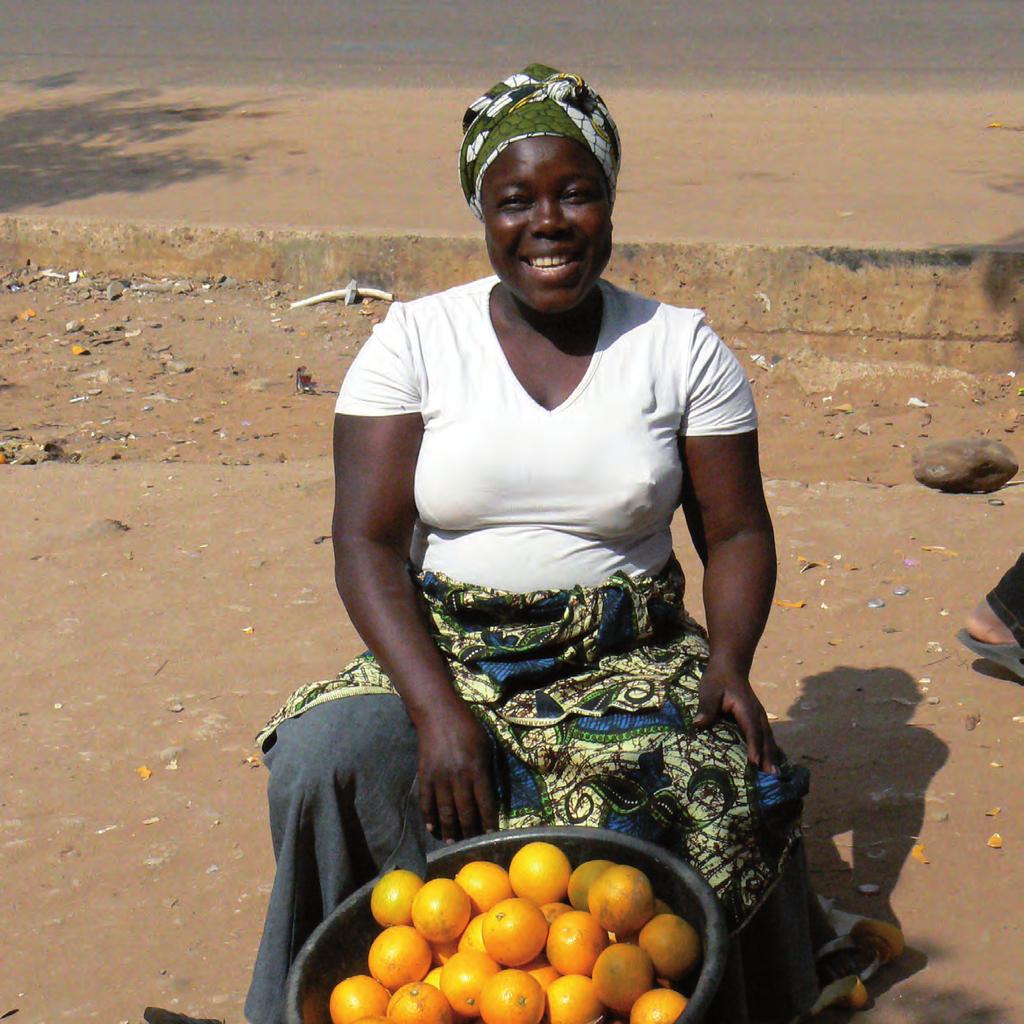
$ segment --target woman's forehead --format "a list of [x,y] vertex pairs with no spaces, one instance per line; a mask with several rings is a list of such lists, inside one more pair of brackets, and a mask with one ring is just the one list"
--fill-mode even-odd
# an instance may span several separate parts
[[514,178],[528,178],[553,175],[590,175],[603,179],[603,170],[597,160],[588,148],[574,140],[563,136],[545,135],[520,139],[508,145],[485,172],[484,183]]

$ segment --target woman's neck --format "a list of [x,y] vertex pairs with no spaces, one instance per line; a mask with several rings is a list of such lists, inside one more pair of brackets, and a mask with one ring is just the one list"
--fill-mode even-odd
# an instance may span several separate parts
[[492,318],[495,314],[505,323],[495,326],[506,326],[514,331],[540,335],[566,354],[580,354],[594,350],[600,331],[603,312],[603,296],[600,288],[596,283],[583,301],[570,310],[555,314],[543,313],[522,302],[500,282],[491,293]]

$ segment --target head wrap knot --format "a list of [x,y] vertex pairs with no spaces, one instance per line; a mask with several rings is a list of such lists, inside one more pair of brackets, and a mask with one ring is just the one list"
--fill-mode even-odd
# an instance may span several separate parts
[[558,136],[572,139],[590,150],[603,170],[608,186],[610,202],[614,202],[616,181],[620,163],[620,142],[616,126],[603,100],[579,75],[560,72],[541,64],[533,64],[495,85],[467,108],[463,121],[464,137],[460,153],[460,174],[463,191],[469,205],[478,218],[482,218],[480,190],[484,174],[493,161],[513,142],[537,136]]

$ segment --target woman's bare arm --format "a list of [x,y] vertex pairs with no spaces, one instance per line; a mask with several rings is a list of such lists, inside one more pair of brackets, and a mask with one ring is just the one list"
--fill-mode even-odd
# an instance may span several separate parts
[[428,828],[451,840],[498,827],[491,771],[490,745],[486,732],[454,690],[447,666],[428,629],[422,605],[408,571],[408,558],[416,517],[414,477],[423,428],[419,413],[379,417],[336,415],[334,429],[335,503],[332,530],[337,588],[354,626],[402,697],[418,736],[421,808]]
[[685,438],[682,455],[689,478],[686,517],[705,562],[703,595],[710,642],[710,659],[701,683],[697,727],[708,727],[724,713],[735,719],[746,739],[749,761],[770,772],[776,767],[777,752],[766,713],[750,685],[749,671],[770,611],[776,580],[776,559],[773,529],[764,496],[759,466],[757,431],[740,434]]

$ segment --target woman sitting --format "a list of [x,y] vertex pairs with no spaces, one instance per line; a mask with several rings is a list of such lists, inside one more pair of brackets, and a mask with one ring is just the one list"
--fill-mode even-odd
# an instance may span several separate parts
[[[579,77],[534,64],[491,89],[465,114],[461,187],[483,226],[495,276],[393,307],[355,359],[340,391],[334,430],[336,497],[333,530],[337,585],[352,621],[370,649],[335,677],[300,689],[261,734],[269,780],[270,818],[278,870],[245,1015],[254,1024],[280,1024],[286,972],[309,933],[356,886],[394,865],[419,868],[430,845],[493,830],[545,824],[602,825],[663,844],[692,865],[718,893],[733,931],[745,927],[787,871],[797,880],[791,933],[775,936],[788,949],[787,1012],[807,1008],[817,991],[811,946],[831,938],[800,873],[798,811],[806,779],[780,755],[748,673],[771,606],[776,568],[773,534],[759,472],[756,416],[748,380],[699,310],[676,308],[622,290],[600,278],[610,257],[620,138],[604,103]],[[707,633],[683,610],[683,575],[672,553],[670,521],[681,503],[703,564]],[[841,956],[830,973],[849,971]]]

